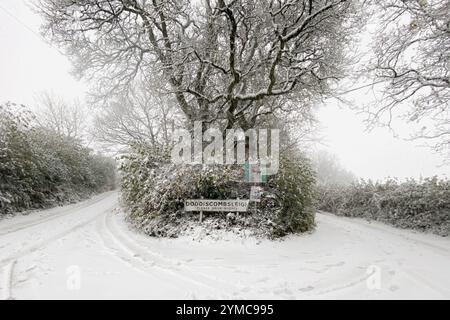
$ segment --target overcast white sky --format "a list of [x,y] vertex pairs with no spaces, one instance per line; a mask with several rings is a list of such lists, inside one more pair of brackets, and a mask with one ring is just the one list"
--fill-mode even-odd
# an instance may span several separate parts
[[[85,83],[76,80],[70,75],[71,65],[69,61],[54,48],[47,44],[39,36],[38,28],[41,20],[25,5],[32,0],[0,0],[0,102],[11,101],[32,105],[37,94],[45,90],[51,91],[68,98],[83,98],[88,87]],[[382,179],[389,176],[402,178],[438,175],[450,176],[450,167],[441,165],[443,160],[441,156],[434,154],[427,148],[417,146],[418,143],[406,141],[396,138],[387,129],[381,128],[366,133],[363,121],[364,117],[345,107],[340,108],[335,103],[331,103],[318,110],[318,116],[321,123],[325,146],[321,147],[337,155],[343,165],[358,176],[363,178]],[[354,95],[354,100],[365,99],[365,92],[359,92]]]

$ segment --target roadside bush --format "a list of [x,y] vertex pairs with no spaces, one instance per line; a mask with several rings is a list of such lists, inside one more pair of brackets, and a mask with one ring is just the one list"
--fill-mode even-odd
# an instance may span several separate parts
[[450,181],[434,177],[418,181],[411,179],[401,183],[391,179],[383,183],[376,183],[363,181],[347,186],[341,186],[335,185],[318,187],[316,202],[318,209],[345,216],[367,218],[387,223],[397,227],[428,231],[445,236],[450,235]]
[[274,233],[279,236],[283,236],[290,233],[305,232],[311,230],[314,225],[314,211],[312,205],[315,179],[313,170],[308,159],[291,154],[281,157],[279,173],[269,183],[273,192],[276,196],[278,209],[275,221]]
[[49,129],[30,126],[33,116],[22,106],[9,103],[0,106],[0,214],[12,213],[25,210],[42,208],[79,200],[95,193],[114,188],[115,180],[115,165],[113,160],[95,154],[76,140],[59,135]]
[[[192,165],[177,165],[170,163],[168,151],[151,149],[143,145],[135,147],[133,152],[122,157],[121,164],[123,204],[126,209],[128,221],[138,229],[152,236],[175,237],[181,234],[188,234],[198,223],[198,213],[184,212],[184,200],[201,198],[210,199],[249,199],[251,184],[244,182],[243,165],[218,165],[214,166]],[[263,184],[264,190],[261,201],[258,205],[250,203],[249,212],[236,215],[232,213],[205,213],[205,220],[202,226],[210,231],[217,229],[240,231],[249,230],[252,234],[269,237],[280,237],[290,233],[304,232],[312,229],[314,225],[314,215],[311,209],[312,190],[314,180],[311,168],[306,159],[299,157],[288,160],[284,157],[281,161],[279,174],[270,177],[267,183]]]

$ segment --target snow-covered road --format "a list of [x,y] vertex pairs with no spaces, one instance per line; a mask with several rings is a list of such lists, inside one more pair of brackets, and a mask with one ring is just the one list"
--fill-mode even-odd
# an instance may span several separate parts
[[211,239],[196,241],[190,238],[168,239],[153,239],[130,231],[122,220],[122,216],[116,208],[118,203],[118,193],[110,192],[78,204],[0,220],[0,298],[30,299],[72,299],[115,298],[160,299],[242,298],[246,299],[375,298],[450,298],[450,239],[391,228],[381,224],[323,214],[317,214],[317,229],[314,233],[288,237],[283,241],[259,241],[253,238],[241,239],[230,237],[220,240]]

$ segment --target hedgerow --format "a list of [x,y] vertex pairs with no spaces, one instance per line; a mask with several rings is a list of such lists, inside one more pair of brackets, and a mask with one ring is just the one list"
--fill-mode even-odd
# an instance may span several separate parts
[[348,186],[330,185],[317,187],[316,204],[318,209],[344,216],[359,217],[380,221],[399,227],[431,232],[445,236],[450,235],[450,181],[446,179],[441,179],[433,177],[417,181],[412,179],[402,182],[392,179],[382,182],[362,181]]
[[115,180],[115,162],[109,158],[94,154],[91,150],[85,147],[77,140],[60,135],[48,129],[31,125],[34,116],[22,106],[8,103],[0,106],[0,215],[32,209],[44,208],[82,199],[92,194],[114,188]]

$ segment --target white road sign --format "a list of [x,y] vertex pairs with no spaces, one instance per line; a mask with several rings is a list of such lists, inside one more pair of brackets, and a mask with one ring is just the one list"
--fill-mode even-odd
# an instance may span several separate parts
[[209,211],[232,212],[246,212],[248,208],[249,200],[239,200],[235,199],[229,200],[219,200],[197,199],[190,199],[185,201],[185,211]]

